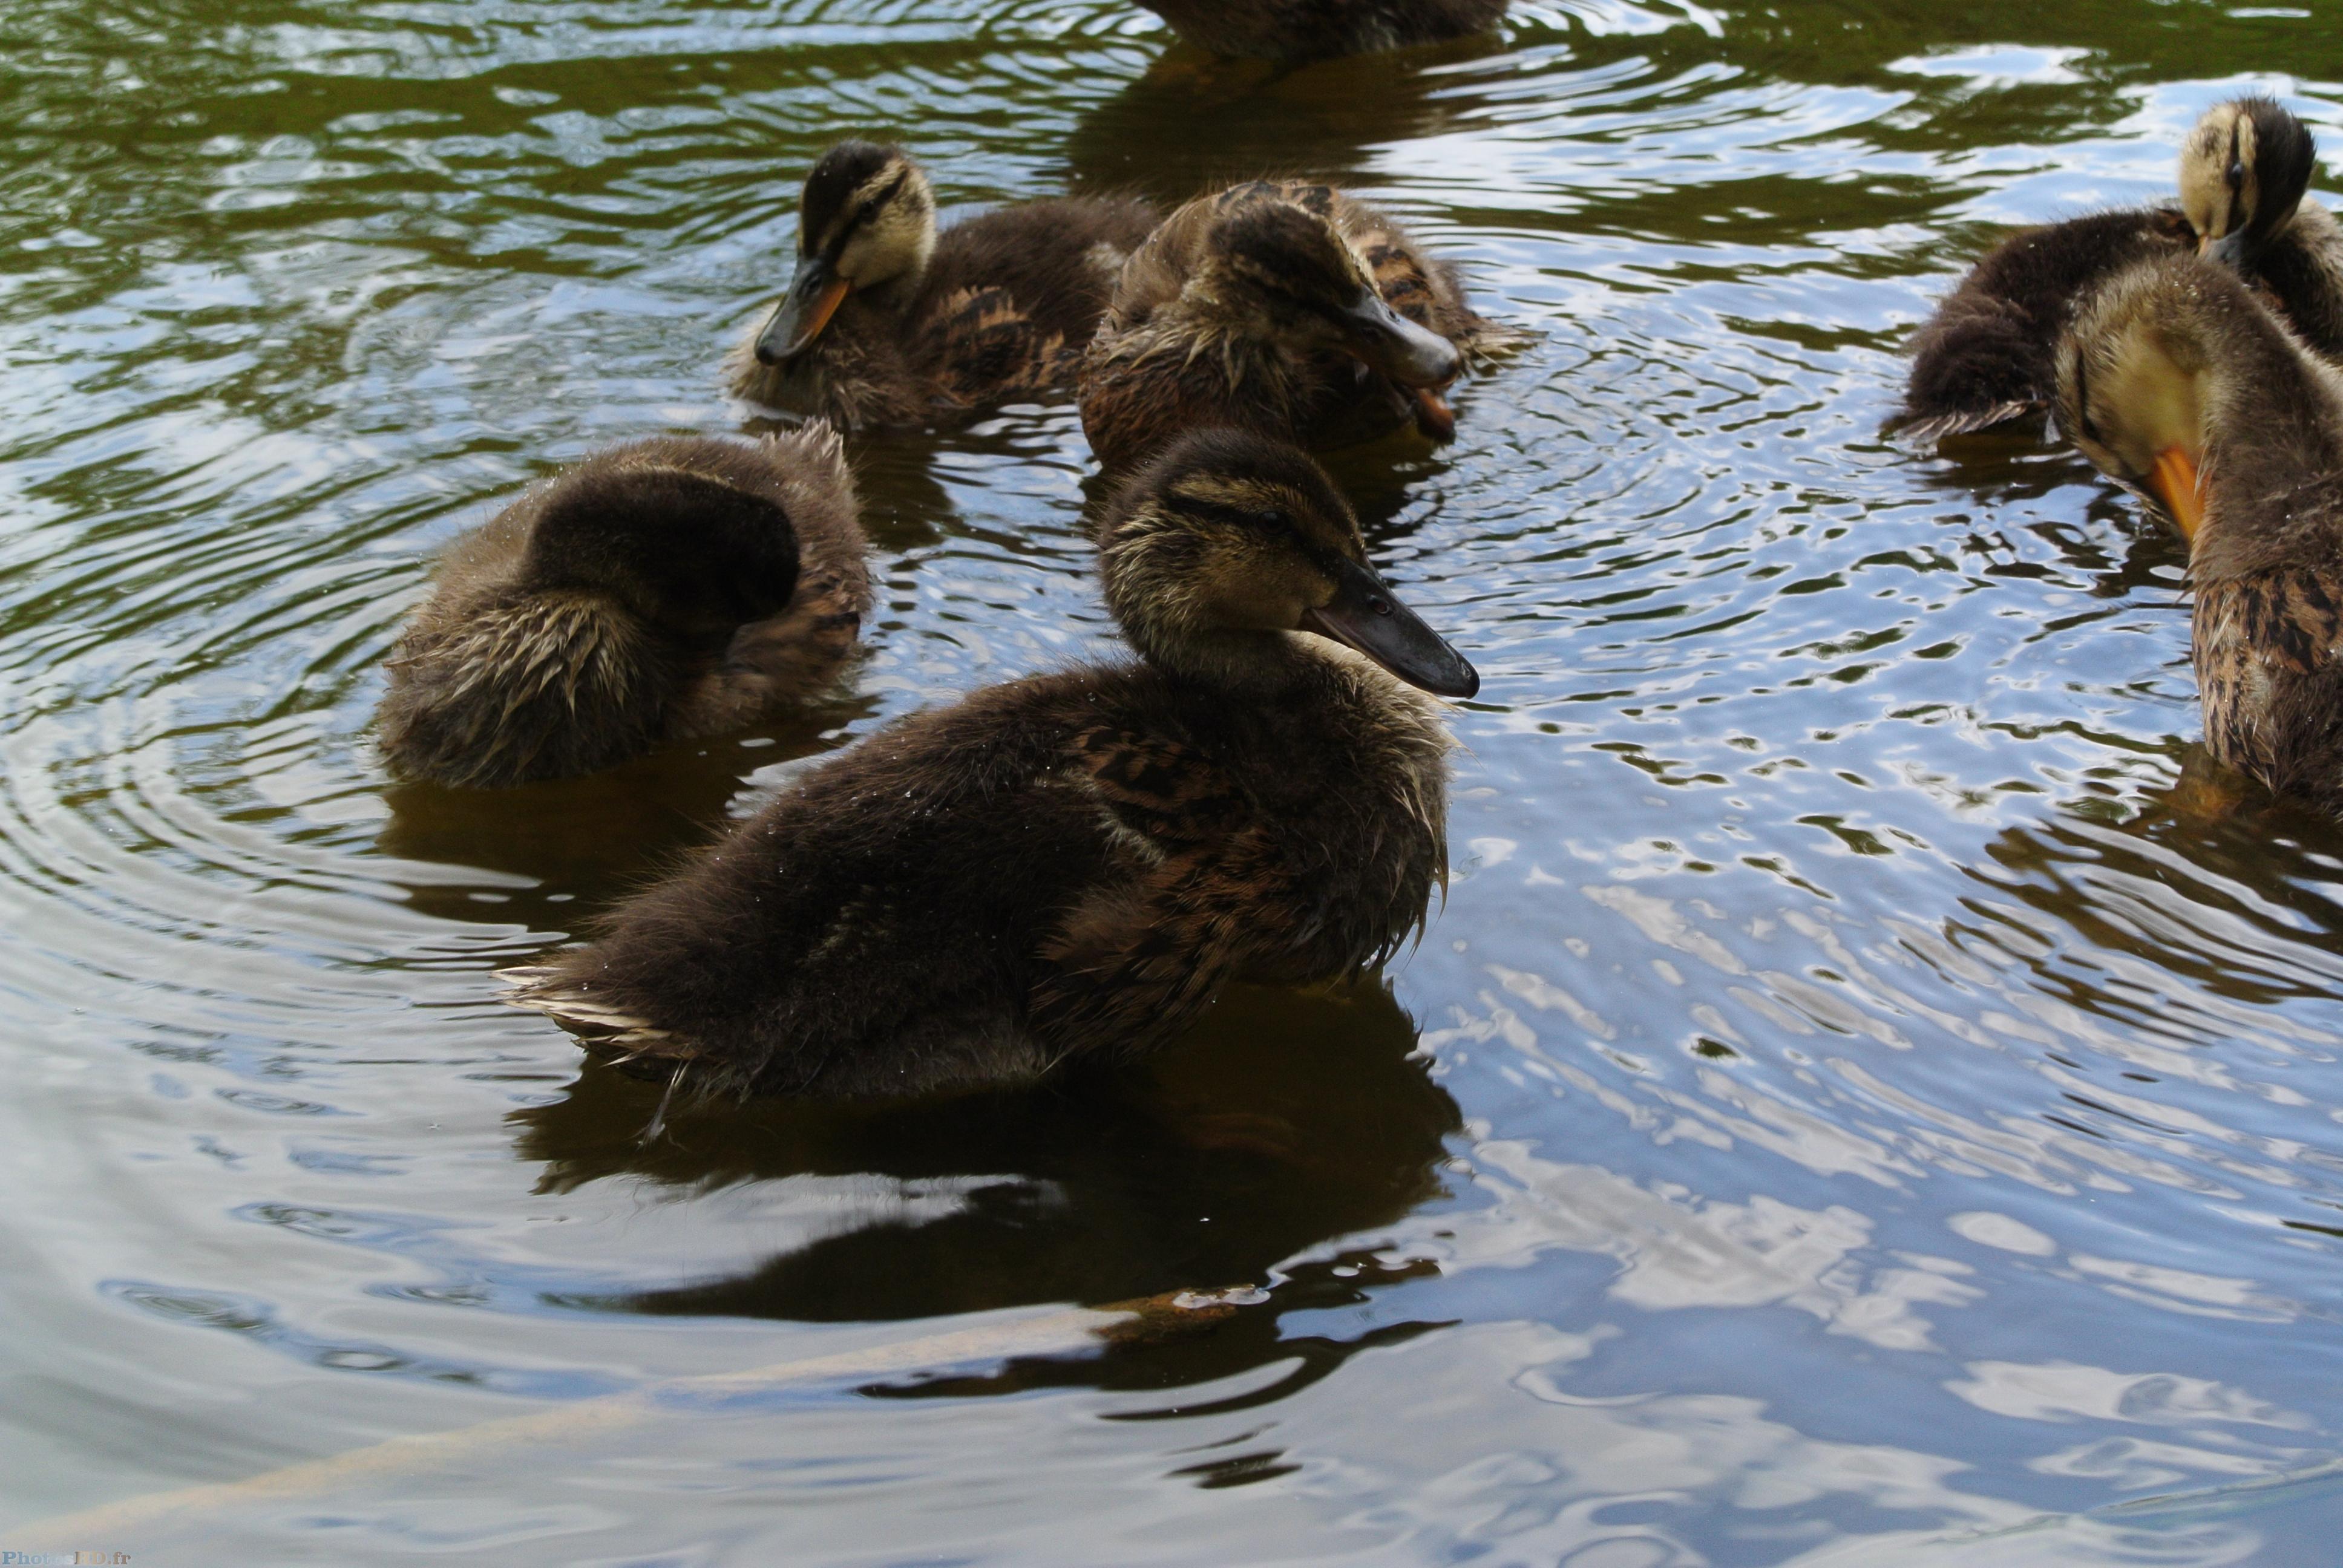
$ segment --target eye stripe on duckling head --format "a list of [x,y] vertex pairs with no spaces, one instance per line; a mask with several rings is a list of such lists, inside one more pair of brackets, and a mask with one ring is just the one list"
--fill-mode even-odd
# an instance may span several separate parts
[[800,202],[799,251],[807,256],[823,254],[832,248],[854,223],[868,220],[867,200],[877,184],[903,177],[910,162],[898,149],[861,140],[849,140],[834,146],[818,160],[805,181]]

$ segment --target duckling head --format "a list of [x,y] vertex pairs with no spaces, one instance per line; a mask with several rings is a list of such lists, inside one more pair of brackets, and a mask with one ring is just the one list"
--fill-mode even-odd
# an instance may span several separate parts
[[2265,314],[2233,274],[2195,257],[2181,256],[2140,264],[2112,277],[2082,301],[2059,346],[2056,412],[2059,427],[2101,470],[2154,502],[2193,546],[2203,519],[2202,477],[2210,432],[2223,415],[2229,395],[2224,364],[2248,362],[2242,348]]
[[771,498],[739,488],[716,477],[656,462],[584,467],[553,487],[531,528],[523,571],[533,591],[574,592],[614,599],[635,616],[689,643],[721,646],[739,626],[779,613],[795,590],[800,568],[797,534],[784,508]]
[[1463,366],[1460,352],[1448,339],[1403,317],[1385,302],[1363,263],[1328,218],[1280,196],[1265,196],[1236,203],[1215,223],[1207,238],[1199,294],[1256,332],[1343,351],[1405,388],[1434,387],[1453,380]]
[[2316,143],[2308,128],[2272,97],[2253,95],[2221,103],[2207,112],[2183,143],[2178,171],[2182,207],[2199,241],[2199,251],[2234,267],[2250,264],[2270,239],[2292,221],[2316,167]]
[[851,139],[831,148],[817,162],[805,182],[800,202],[797,266],[788,288],[755,341],[755,357],[767,367],[785,364],[812,345],[850,292],[880,298],[907,297],[925,273],[937,237],[933,192],[923,171],[898,148]]
[[1469,662],[1400,600],[1369,564],[1355,517],[1320,467],[1284,441],[1219,428],[1188,433],[1132,476],[1111,504],[1101,527],[1101,561],[1106,600],[1134,648],[1158,667],[1216,684],[1256,689],[1291,685],[1330,642],[1353,650],[1406,683],[1439,695],[1463,698],[1478,692],[1479,677]]

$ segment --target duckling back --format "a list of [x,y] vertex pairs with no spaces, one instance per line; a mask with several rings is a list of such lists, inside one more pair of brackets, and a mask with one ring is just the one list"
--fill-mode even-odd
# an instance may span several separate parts
[[528,493],[449,549],[432,596],[415,612],[394,653],[378,728],[386,764],[400,779],[490,788],[598,770],[670,740],[732,728],[822,689],[850,654],[870,592],[852,486],[835,434],[820,427],[760,444],[665,437],[607,449]]
[[1910,341],[1912,362],[1898,422],[1909,438],[1923,441],[1978,430],[2046,409],[2056,387],[2055,343],[2077,297],[2129,264],[2157,256],[2186,255],[2196,245],[2187,220],[2177,211],[2158,208],[2108,212],[2024,230],[2003,242],[1976,264]]

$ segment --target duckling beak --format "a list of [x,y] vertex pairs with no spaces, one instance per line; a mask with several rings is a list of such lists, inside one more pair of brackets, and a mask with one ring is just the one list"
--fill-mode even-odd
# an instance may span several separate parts
[[2197,467],[2182,448],[2177,446],[2166,448],[2157,456],[2148,478],[2186,541],[2191,544],[2202,522],[2203,506]]
[[2246,230],[2242,226],[2217,239],[2208,236],[2200,238],[2199,253],[2232,270],[2242,270],[2246,261]]
[[1462,699],[1474,696],[1481,686],[1477,671],[1442,637],[1394,597],[1386,584],[1369,568],[1345,560],[1339,569],[1336,594],[1328,604],[1304,611],[1300,628],[1346,645],[1371,658],[1402,680],[1437,695]]
[[1371,287],[1335,315],[1352,352],[1373,368],[1408,388],[1441,387],[1453,379],[1462,367],[1462,357],[1455,347],[1445,338],[1398,314]]
[[769,367],[781,366],[804,350],[818,337],[851,286],[846,279],[837,276],[828,260],[819,256],[803,256],[799,261],[789,287],[759,334],[753,349],[759,362]]

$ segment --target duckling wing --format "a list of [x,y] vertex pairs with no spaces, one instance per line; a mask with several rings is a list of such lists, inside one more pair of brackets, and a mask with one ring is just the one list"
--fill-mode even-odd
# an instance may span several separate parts
[[1220,986],[1242,968],[1248,950],[1264,938],[1263,921],[1274,924],[1283,906],[1282,869],[1249,798],[1229,775],[1199,749],[1167,735],[1105,724],[1077,734],[1069,749],[1080,779],[1117,850],[1122,874],[1093,883],[1072,902],[1041,951],[1048,968],[1032,998],[1035,1021],[1060,1040],[1090,1042],[1126,1055],[1160,1041],[1192,1020]]
[[1037,397],[1071,381],[1074,355],[1063,334],[1037,319],[1034,312],[1006,287],[964,290],[942,298],[926,324],[925,357],[938,367],[934,397],[940,409],[957,411]]

